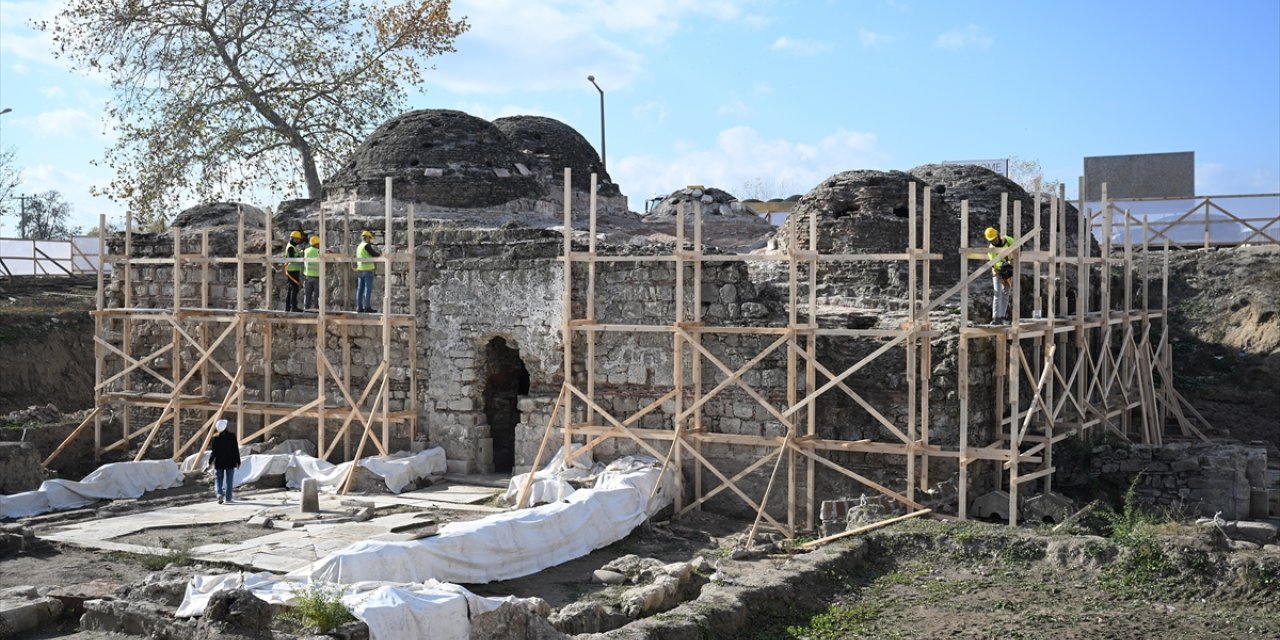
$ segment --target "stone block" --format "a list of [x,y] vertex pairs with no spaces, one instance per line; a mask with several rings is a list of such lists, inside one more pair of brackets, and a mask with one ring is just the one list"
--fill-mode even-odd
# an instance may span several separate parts
[[1234,529],[1234,537],[1252,542],[1259,545],[1269,544],[1273,543],[1277,540],[1278,530],[1280,530],[1276,525],[1264,522],[1248,521],[1236,521]]
[[246,524],[253,527],[270,528],[272,527],[272,518],[264,515],[257,515],[250,517]]
[[0,600],[0,622],[7,634],[18,634],[34,630],[54,620],[62,613],[63,605],[61,601],[52,597],[43,597],[34,599],[6,599]]
[[593,581],[609,585],[620,585],[625,583],[626,577],[624,574],[614,571],[603,569],[598,569],[593,572]]
[[315,478],[304,478],[301,484],[301,505],[300,510],[304,513],[318,513],[320,510],[318,496],[318,484]]

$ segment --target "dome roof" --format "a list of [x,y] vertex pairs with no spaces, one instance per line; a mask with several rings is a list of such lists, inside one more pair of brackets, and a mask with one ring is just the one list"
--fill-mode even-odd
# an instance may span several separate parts
[[385,193],[385,177],[395,178],[394,197],[445,207],[475,208],[499,205],[520,198],[538,198],[545,190],[533,174],[516,166],[526,158],[515,151],[506,135],[492,123],[457,110],[416,110],[386,121],[364,140],[347,162],[325,185],[326,197],[340,196],[377,197]]
[[169,226],[184,228],[203,228],[221,226],[237,226],[239,222],[239,211],[243,210],[246,228],[252,229],[261,228],[265,224],[266,216],[264,211],[255,206],[237,202],[212,202],[199,204],[184,210],[175,216]]
[[588,192],[590,185],[590,175],[593,171],[599,174],[598,181],[601,185],[611,184],[611,179],[601,166],[600,158],[593,146],[576,130],[564,123],[554,119],[540,116],[511,116],[494,120],[492,124],[506,136],[512,148],[525,158],[524,162],[532,169],[545,176],[549,182],[562,185],[563,168],[568,167],[572,169],[572,184],[575,189]]
[[[1013,220],[1014,202],[1022,202],[1022,215],[1020,229],[1024,234],[1035,226],[1034,197],[1016,182],[984,167],[973,165],[957,165],[927,164],[909,170],[911,177],[932,189],[934,202],[945,201],[958,219],[963,199],[969,201],[969,229],[972,243],[981,243],[981,234],[986,226],[1000,227],[1002,193],[1008,193],[1009,203],[1006,229],[1011,235],[1014,229]],[[1069,202],[1065,202],[1066,244],[1069,252],[1074,253],[1078,240],[1079,217],[1076,208]],[[1049,199],[1046,195],[1041,200],[1042,245],[1047,246],[1049,225],[1051,224]]]

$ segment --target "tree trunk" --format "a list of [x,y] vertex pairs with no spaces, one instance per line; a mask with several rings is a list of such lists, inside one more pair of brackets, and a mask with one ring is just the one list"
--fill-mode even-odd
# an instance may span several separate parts
[[308,198],[319,201],[322,197],[322,182],[316,167],[314,155],[309,144],[308,144],[298,136],[295,140],[295,148],[299,151],[303,171],[307,186]]

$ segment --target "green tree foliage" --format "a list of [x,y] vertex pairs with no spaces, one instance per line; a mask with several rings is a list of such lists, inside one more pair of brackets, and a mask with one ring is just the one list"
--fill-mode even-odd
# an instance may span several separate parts
[[64,200],[59,192],[50,190],[27,198],[25,205],[19,211],[18,231],[20,237],[35,240],[62,240],[77,234],[78,228],[68,226],[67,222],[72,210],[72,205]]
[[425,58],[453,51],[453,41],[469,27],[464,19],[449,18],[450,0],[70,0],[52,22],[36,25],[52,34],[58,54],[83,69],[107,76],[115,93],[106,115],[119,137],[102,162],[116,170],[116,178],[99,192],[127,204],[142,226],[164,217],[182,201],[229,199],[253,188],[271,188],[318,198],[322,188],[321,175],[331,174],[359,143],[363,130],[401,112],[408,87],[422,84]]

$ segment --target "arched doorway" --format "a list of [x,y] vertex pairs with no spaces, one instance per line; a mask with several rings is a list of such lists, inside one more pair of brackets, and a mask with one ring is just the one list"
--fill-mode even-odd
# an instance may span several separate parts
[[489,342],[485,349],[484,410],[490,429],[494,472],[511,473],[515,460],[515,429],[520,420],[518,405],[519,396],[528,394],[530,378],[517,349],[510,347],[504,338],[496,337]]

